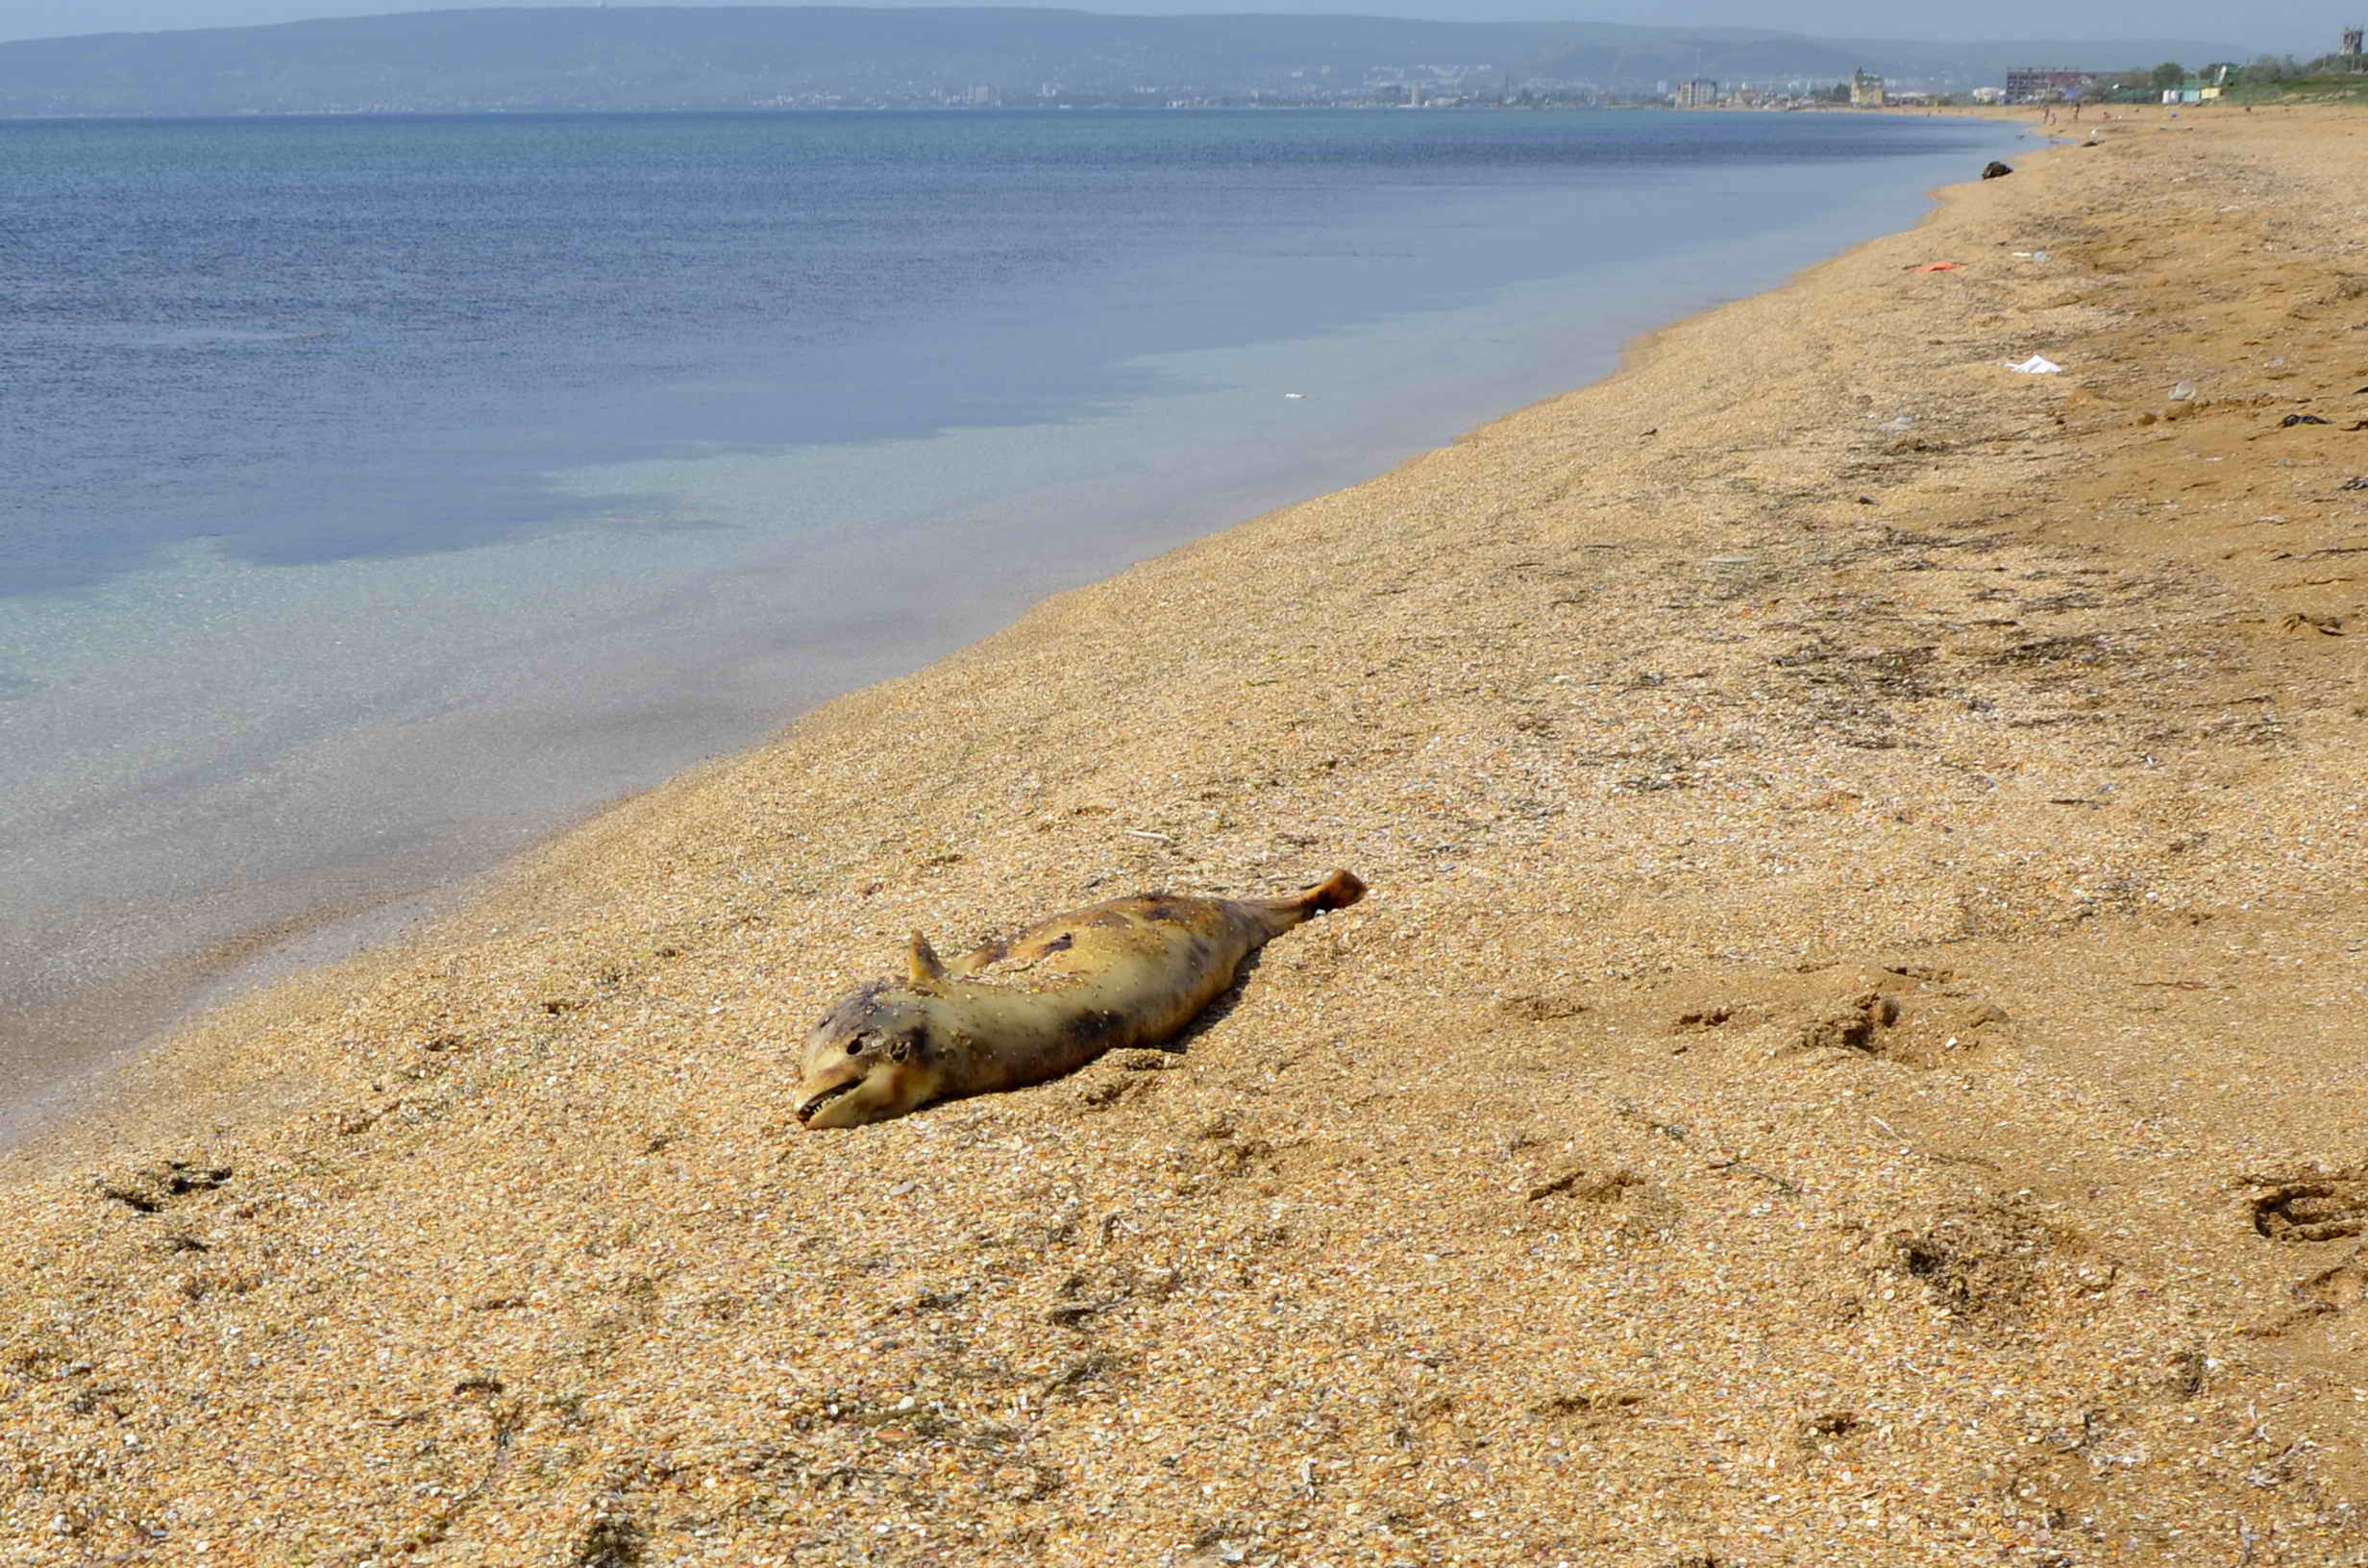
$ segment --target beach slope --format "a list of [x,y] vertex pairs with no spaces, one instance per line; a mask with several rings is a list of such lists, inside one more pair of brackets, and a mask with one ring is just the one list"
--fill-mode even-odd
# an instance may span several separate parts
[[[2368,392],[2368,116],[2333,111],[2128,120],[1948,194],[1932,221],[1657,335],[1612,380],[1518,413],[1399,469],[1062,597],[953,660],[829,704],[768,746],[630,802],[546,849],[476,908],[407,944],[242,1001],[155,1054],[118,1102],[11,1159],[0,1257],[0,1563],[254,1563],[2325,1564],[2368,1561],[2368,965],[2367,732]],[[895,968],[915,927],[950,952],[1059,910],[1144,889],[1271,895],[1344,866],[1368,898],[1278,938],[1181,1051],[1123,1052],[1058,1083],[836,1134],[796,1127],[798,1044],[836,994]]]

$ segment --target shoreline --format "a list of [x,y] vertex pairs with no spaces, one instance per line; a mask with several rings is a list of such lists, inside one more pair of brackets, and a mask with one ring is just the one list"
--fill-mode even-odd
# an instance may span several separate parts
[[[364,820],[382,824],[392,845],[301,824],[287,840],[292,847],[259,865],[168,860],[166,829],[113,831],[97,805],[84,839],[12,861],[30,876],[17,890],[27,939],[0,956],[0,973],[22,979],[4,1036],[12,1103],[0,1109],[0,1147],[103,1093],[107,1071],[234,994],[300,966],[347,955],[469,898],[468,888],[502,863],[688,762],[757,746],[814,700],[938,656],[1005,625],[1043,593],[1080,584],[1192,536],[1368,478],[1383,455],[1413,455],[1468,429],[1462,422],[1398,414],[1374,428],[1370,396],[1344,398],[1318,381],[1341,355],[1280,341],[1245,354],[1192,351],[1172,374],[1186,378],[1225,373],[1195,358],[1233,360],[1246,387],[1259,380],[1309,385],[1329,407],[1350,402],[1366,420],[1341,432],[1339,412],[1313,423],[1312,451],[1287,479],[1273,462],[1233,477],[1208,476],[1196,492],[1174,459],[1156,469],[1155,488],[1189,487],[1156,505],[1057,490],[982,505],[992,514],[1047,502],[1099,521],[1096,529],[1139,543],[1110,549],[1081,537],[1083,571],[1057,561],[1033,561],[1037,589],[994,595],[992,610],[961,618],[959,640],[903,624],[904,657],[853,656],[839,649],[811,671],[781,659],[742,671],[748,626],[726,624],[699,629],[726,649],[707,666],[685,662],[673,678],[717,711],[713,719],[688,718],[656,739],[625,739],[613,754],[599,738],[612,721],[644,722],[642,701],[575,715],[577,765],[598,767],[596,794],[541,823],[508,773],[486,778],[472,808],[455,788],[444,811],[425,818],[392,803],[374,816],[363,780],[377,768],[412,767],[442,777],[464,762],[435,729],[394,729],[363,702],[361,727],[304,741],[316,777],[308,794],[291,794],[280,809],[331,822]],[[1565,281],[1564,293],[1599,304],[1595,330],[1552,315],[1543,279],[1491,284],[1495,302],[1456,307],[1465,332],[1486,339],[1517,331],[1572,351],[1529,361],[1480,349],[1468,366],[1441,366],[1438,386],[1392,394],[1412,410],[1501,409],[1499,380],[1518,395],[1559,396],[1569,389],[1564,370],[1615,373],[1625,327],[1701,298],[1734,266],[1753,282],[1779,270],[1723,241],[1690,239],[1668,279],[1645,281],[1638,264],[1602,262]],[[257,830],[238,801],[199,791],[184,813],[226,835]],[[557,727],[571,715],[515,703],[488,709],[480,730],[518,723]],[[1765,234],[1760,254],[1787,259],[1818,241],[1805,224]],[[1838,227],[1853,233],[1888,219],[1863,196],[1835,209]],[[131,894],[145,861],[173,873],[179,885],[166,898]],[[361,597],[451,591],[432,568]],[[1383,319],[1361,337],[1384,345],[1419,343],[1422,333]],[[122,903],[90,902],[87,921],[63,897],[75,887],[109,887]],[[1376,348],[1346,365],[1417,363],[1409,347]],[[293,932],[295,949],[250,962],[259,943]],[[656,682],[638,677],[649,702],[663,700]],[[1476,371],[1492,356],[1505,360],[1492,380]],[[760,687],[787,701],[761,708]],[[1196,417],[1195,409],[1168,407],[1168,417]],[[948,544],[916,538],[900,549]],[[483,572],[517,571],[497,561]]]
[[[2368,1099],[2354,1035],[2368,884],[2356,793],[2365,685],[2349,452],[2348,219],[2325,201],[2359,174],[2356,114],[2114,126],[2101,148],[2032,149],[2010,180],[1953,186],[1925,221],[1639,340],[1611,378],[1508,415],[1354,488],[1286,507],[1053,600],[949,660],[824,704],[756,751],[703,766],[535,851],[485,899],[418,941],[234,1003],[139,1069],[149,1098],[52,1146],[72,1174],[10,1169],[23,1228],[0,1247],[19,1479],[0,1484],[0,1520],[46,1560],[285,1561],[343,1556],[742,1562],[1640,1560],[1948,1563],[2035,1554],[2190,1564],[2340,1561],[2359,1545]],[[1224,1017],[1190,1043],[848,1135],[800,1135],[788,1117],[796,1041],[819,1008],[924,927],[940,947],[1136,886],[1273,892],[1342,865],[1370,884],[1366,902],[1276,942]]]

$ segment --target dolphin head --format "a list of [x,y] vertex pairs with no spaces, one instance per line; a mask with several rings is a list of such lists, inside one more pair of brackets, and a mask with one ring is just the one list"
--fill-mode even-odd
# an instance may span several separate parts
[[847,1128],[904,1115],[940,1096],[941,1067],[929,1018],[931,997],[909,988],[877,981],[843,997],[809,1033],[802,1052],[798,1119],[805,1129]]

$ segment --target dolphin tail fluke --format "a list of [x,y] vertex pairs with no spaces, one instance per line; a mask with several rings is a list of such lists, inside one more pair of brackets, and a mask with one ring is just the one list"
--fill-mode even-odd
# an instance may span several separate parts
[[1363,881],[1347,870],[1337,870],[1321,883],[1295,894],[1279,898],[1240,901],[1266,929],[1266,936],[1277,935],[1315,916],[1356,903],[1367,892]]
[[1298,904],[1306,917],[1320,914],[1353,905],[1363,897],[1367,890],[1364,881],[1345,870],[1337,870],[1321,883],[1304,892],[1290,901]]

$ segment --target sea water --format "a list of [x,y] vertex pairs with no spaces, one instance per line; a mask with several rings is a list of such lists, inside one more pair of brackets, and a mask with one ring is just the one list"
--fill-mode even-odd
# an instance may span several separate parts
[[1280,503],[1349,483],[1499,413],[1601,375],[1629,336],[1915,219],[1929,186],[1971,176],[2012,130],[1948,117],[1622,112],[962,112],[0,122],[0,1133],[22,1126],[72,1080],[258,968],[341,951],[573,816],[765,733],[831,693],[916,666],[1010,620],[1033,600]]

